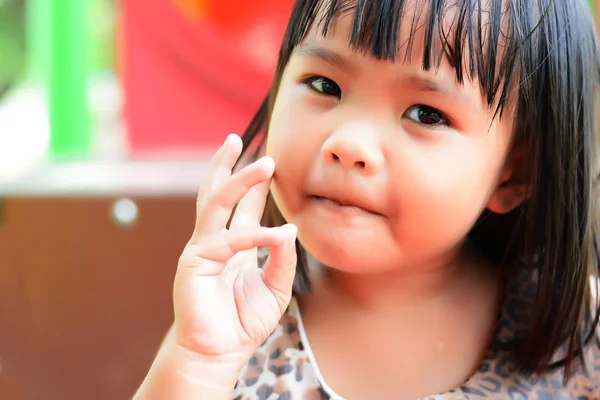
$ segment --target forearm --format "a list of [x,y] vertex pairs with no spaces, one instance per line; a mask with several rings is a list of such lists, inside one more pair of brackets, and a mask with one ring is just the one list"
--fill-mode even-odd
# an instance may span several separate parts
[[133,400],[161,400],[165,399],[180,400],[230,400],[238,375],[244,363],[237,359],[225,360],[208,360],[193,353],[175,344],[172,338],[172,331],[170,331],[162,345],[149,372]]

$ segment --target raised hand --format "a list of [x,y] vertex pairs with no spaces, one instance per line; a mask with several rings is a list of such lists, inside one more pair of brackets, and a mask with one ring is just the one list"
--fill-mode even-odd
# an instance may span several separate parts
[[[208,358],[232,357],[249,358],[274,329],[290,301],[296,265],[295,241],[296,237],[296,227],[292,225],[270,228],[259,226],[274,169],[274,162],[269,158],[262,158],[232,175],[232,169],[242,150],[242,141],[237,135],[230,135],[211,161],[204,181],[198,193],[196,223],[192,236],[180,257],[174,285],[174,339],[177,344],[194,353]],[[257,250],[259,246],[270,247],[270,255],[263,269],[257,267]],[[228,230],[226,226],[236,205],[236,210]]]

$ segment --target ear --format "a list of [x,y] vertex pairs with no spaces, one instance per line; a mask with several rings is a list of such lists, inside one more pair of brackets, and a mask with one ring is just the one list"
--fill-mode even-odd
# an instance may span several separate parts
[[505,214],[511,212],[525,201],[528,197],[530,193],[529,186],[524,159],[524,151],[521,147],[513,151],[511,156],[507,160],[502,170],[498,183],[487,204],[487,209],[498,214]]

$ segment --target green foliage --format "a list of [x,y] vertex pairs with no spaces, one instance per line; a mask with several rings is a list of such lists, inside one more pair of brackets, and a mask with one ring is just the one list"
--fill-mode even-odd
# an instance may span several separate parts
[[18,80],[23,76],[25,67],[25,36],[24,13],[23,1],[11,0],[0,0],[0,95],[8,87]]

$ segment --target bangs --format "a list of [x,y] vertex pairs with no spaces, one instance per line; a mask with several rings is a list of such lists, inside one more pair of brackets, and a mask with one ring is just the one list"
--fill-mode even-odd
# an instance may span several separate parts
[[483,8],[481,0],[308,0],[301,3],[292,17],[293,30],[288,45],[293,49],[303,40],[310,29],[317,29],[325,38],[341,17],[350,17],[352,21],[348,41],[349,46],[354,50],[381,60],[411,62],[411,56],[415,40],[419,40],[422,45],[422,58],[420,62],[424,70],[437,70],[444,59],[455,69],[457,83],[462,84],[465,79],[473,81],[477,79],[489,106],[496,105],[501,115],[509,89],[512,85],[522,44],[526,41],[540,21],[530,24],[534,15],[543,16],[545,10],[535,10],[535,5],[520,8],[516,11],[512,9],[510,0],[487,0]]

